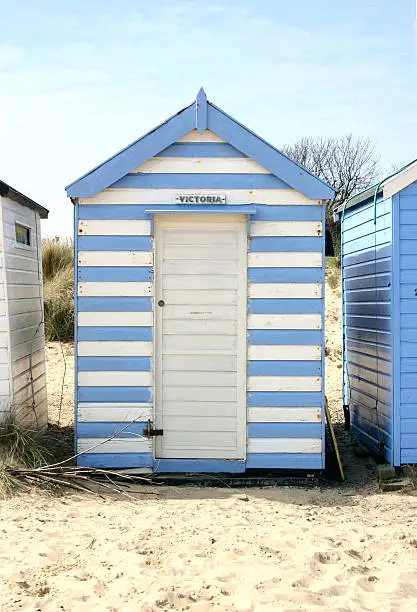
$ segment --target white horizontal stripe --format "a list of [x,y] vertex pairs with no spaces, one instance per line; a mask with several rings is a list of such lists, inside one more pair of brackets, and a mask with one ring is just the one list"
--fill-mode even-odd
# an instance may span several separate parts
[[321,329],[321,314],[248,314],[248,329]]
[[80,357],[87,356],[112,356],[116,357],[123,356],[152,356],[153,352],[153,343],[149,341],[78,341],[78,354]]
[[321,453],[322,447],[322,443],[321,439],[317,438],[248,438],[248,453]]
[[322,226],[321,222],[313,221],[252,221],[250,229],[251,236],[302,236],[321,236],[322,232]]
[[133,172],[150,173],[183,173],[220,174],[225,173],[236,174],[270,174],[270,172],[251,159],[247,158],[218,158],[176,157],[156,157],[148,160],[140,166],[136,168]]
[[78,404],[78,418],[79,422],[120,422],[145,421],[151,418],[151,404],[115,403],[92,403],[82,402]]
[[248,390],[251,391],[275,391],[279,392],[284,391],[295,391],[299,392],[310,391],[321,391],[321,377],[303,376],[249,376],[247,380]]
[[143,204],[151,206],[157,204],[173,204],[178,193],[192,195],[196,194],[207,195],[219,195],[219,193],[226,195],[227,203],[239,205],[245,204],[292,205],[318,205],[320,200],[311,200],[299,192],[293,189],[216,189],[155,189],[149,188],[145,189],[123,188],[121,189],[108,189],[104,190],[92,198],[80,198],[79,204]]
[[148,266],[153,264],[153,253],[146,251],[78,251],[78,264],[81,266]]
[[321,347],[313,345],[248,345],[248,360],[270,360],[274,361],[287,360],[316,360],[316,361],[321,359]]
[[201,134],[197,129],[193,129],[193,130],[177,140],[177,142],[226,142],[210,130],[204,130]]
[[248,422],[272,422],[270,423],[285,422],[297,423],[300,422],[321,422],[321,409],[314,407],[292,408],[294,407],[248,407]]
[[152,372],[136,371],[82,371],[78,373],[78,382],[79,386],[114,386],[118,387],[133,386],[150,386],[152,383]]
[[322,263],[322,252],[250,252],[248,255],[248,267],[321,267]]
[[151,233],[151,221],[147,220],[80,220],[78,223],[78,234],[83,235],[115,236],[119,235],[130,236],[140,236],[144,235],[149,236]]
[[78,285],[78,296],[120,296],[152,296],[152,283],[140,282],[80,282]]
[[276,283],[270,284],[254,283],[249,285],[249,298],[320,298],[322,293],[321,283]]
[[153,316],[152,312],[144,312],[140,311],[134,312],[99,312],[93,311],[95,312],[78,312],[78,326],[150,326],[153,324]]
[[107,440],[106,438],[78,438],[77,443],[77,452],[100,453],[144,453],[151,452],[152,442],[146,438],[133,434],[132,437],[124,438],[115,438],[111,440]]

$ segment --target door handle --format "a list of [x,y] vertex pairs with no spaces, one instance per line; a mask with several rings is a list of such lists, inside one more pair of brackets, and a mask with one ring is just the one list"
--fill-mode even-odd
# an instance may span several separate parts
[[164,299],[163,301],[162,299],[158,301],[158,306],[163,307],[165,304]]

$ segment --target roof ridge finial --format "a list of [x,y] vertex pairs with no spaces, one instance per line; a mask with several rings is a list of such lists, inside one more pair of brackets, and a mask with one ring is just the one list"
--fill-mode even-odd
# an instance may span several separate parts
[[201,134],[207,127],[208,121],[208,117],[207,98],[203,87],[201,87],[197,95],[195,103],[196,117],[196,128]]

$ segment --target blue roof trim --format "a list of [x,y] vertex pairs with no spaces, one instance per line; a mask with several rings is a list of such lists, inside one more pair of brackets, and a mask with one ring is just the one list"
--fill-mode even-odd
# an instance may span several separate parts
[[80,197],[85,198],[92,197],[120,179],[134,169],[172,144],[195,127],[195,105],[192,104],[129,145],[89,172],[66,187],[67,195],[71,197]]
[[237,149],[264,167],[282,181],[311,199],[331,199],[335,191],[320,179],[312,175],[303,167],[279,151],[207,100],[204,90],[201,88],[194,103],[181,111],[79,179],[67,186],[66,190],[69,197],[89,198],[112,185],[150,158],[157,155],[193,129],[201,132],[208,128]]
[[209,103],[208,128],[237,149],[241,151],[292,187],[312,199],[331,199],[334,195],[334,190],[322,180],[314,176],[298,163],[291,159],[255,134],[213,104]]

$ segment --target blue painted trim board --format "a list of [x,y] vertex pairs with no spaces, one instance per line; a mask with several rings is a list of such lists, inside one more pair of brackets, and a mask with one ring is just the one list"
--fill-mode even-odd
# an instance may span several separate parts
[[200,133],[207,129],[208,118],[207,116],[208,112],[207,107],[207,100],[206,95],[203,88],[201,87],[197,95],[195,106],[195,110],[196,130]]
[[119,312],[152,311],[152,298],[148,297],[120,297],[116,296],[106,297],[87,297],[79,296],[77,300],[78,304],[78,311]]
[[236,473],[243,473],[245,470],[245,460],[226,460],[172,459],[161,459],[155,458],[153,461],[153,471],[161,473]]
[[86,282],[88,281],[123,282],[148,282],[153,280],[153,268],[149,266],[123,266],[78,266],[78,280]]
[[401,353],[401,311],[400,307],[401,303],[400,292],[400,244],[401,240],[400,233],[400,196],[397,192],[392,198],[392,221],[391,225],[392,233],[392,276],[391,281],[392,319],[392,393],[393,425],[391,463],[395,466],[401,465]]
[[249,245],[249,252],[276,252],[280,251],[289,252],[322,252],[322,237],[267,237],[251,237]]
[[78,250],[85,251],[128,251],[132,250],[143,251],[148,251],[152,250],[152,238],[148,236],[78,236]]
[[257,213],[255,205],[224,205],[211,204],[207,205],[161,205],[152,207],[147,206],[144,213],[148,216],[158,214],[173,213],[178,214],[182,213],[201,214],[239,214],[256,215]]
[[151,357],[135,357],[131,356],[127,357],[106,357],[78,357],[78,371],[151,371]]
[[153,156],[180,138],[195,127],[195,108],[193,104],[176,114],[156,128],[129,145],[89,172],[66,187],[67,195],[71,197],[87,198],[92,197]]
[[248,313],[271,314],[279,313],[284,314],[294,314],[299,313],[303,314],[308,313],[321,313],[323,309],[323,301],[319,298],[308,299],[276,298],[250,298],[248,301]]
[[277,206],[262,204],[256,204],[256,211],[257,211],[255,219],[256,221],[260,220],[264,221],[268,220],[275,221],[322,221],[322,211],[323,207],[319,205],[277,205]]
[[320,345],[322,340],[322,330],[272,330],[267,329],[263,330],[248,330],[249,345],[278,345],[282,344],[287,345]]
[[74,358],[74,421],[74,454],[77,454],[78,424],[78,416],[77,409],[79,397],[78,396],[78,365],[77,361],[78,349],[78,212],[79,208],[78,199],[74,201],[73,221],[74,219],[74,240],[73,245],[74,251]]
[[322,247],[321,286],[322,284],[322,301],[323,307],[321,313],[321,340],[320,344],[322,348],[321,355],[321,371],[322,379],[321,402],[321,414],[320,435],[322,442],[322,465],[325,466],[325,455],[326,451],[325,444],[325,426],[326,422],[325,405],[325,337],[325,292],[326,288],[325,277],[325,247],[326,225],[326,205],[322,205],[322,233],[321,237]]
[[266,407],[270,406],[277,407],[294,407],[313,406],[322,407],[322,392],[283,392],[269,391],[267,392],[248,392],[247,397],[249,407]]
[[322,423],[272,423],[263,423],[248,423],[248,438],[290,438],[292,439],[313,438],[322,439]]
[[157,154],[156,157],[169,157],[202,158],[248,158],[245,154],[239,151],[228,143],[208,142],[193,143],[189,142],[176,142]]
[[247,457],[246,464],[247,469],[297,469],[320,470],[324,468],[324,463],[321,453],[313,454],[269,453],[260,454],[256,453],[249,453]]
[[127,422],[78,422],[78,438],[109,438],[117,434],[116,438],[136,438],[139,436],[143,437],[143,431],[146,426],[146,422],[136,422],[131,424],[126,428]]
[[[129,204],[125,205],[121,204],[109,204],[79,205],[79,219],[88,220],[139,220],[146,219],[151,212],[159,212],[162,210],[173,211],[196,212],[200,210],[207,210],[207,207],[200,205],[173,205],[168,202],[166,204],[156,205],[142,204],[144,205]],[[320,221],[322,217],[322,206],[306,205],[277,205],[277,206],[253,203],[255,204],[242,206],[234,204],[220,205],[212,205],[212,210],[221,210],[226,209],[232,213],[241,211],[245,213],[248,211],[252,214],[256,215],[256,220],[297,221],[301,219],[307,221]]]
[[274,174],[281,177],[291,186],[312,199],[333,198],[334,192],[327,184],[313,176],[304,168],[264,141],[213,104],[208,105],[208,128],[233,146],[246,154]]
[[321,282],[322,278],[322,268],[256,268],[248,267],[248,281],[254,283],[277,283],[281,282],[294,283],[299,282],[303,283],[314,282]]
[[248,376],[320,376],[322,373],[322,361],[268,361],[269,360],[261,361],[252,361],[248,361],[247,370]]
[[78,328],[78,340],[83,341],[152,341],[152,327],[92,327],[82,326]]
[[135,188],[140,189],[144,188],[167,189],[288,189],[289,185],[277,177],[271,174],[244,174],[230,173],[198,174],[176,173],[134,173],[132,174],[127,174],[111,185],[111,189],[130,189]]
[[90,387],[78,386],[78,401],[83,402],[150,402],[152,394],[150,387],[96,387]]
[[84,467],[110,468],[119,469],[152,467],[152,455],[149,453],[101,453],[97,452],[84,454],[77,458],[77,465]]
[[136,205],[130,204],[126,205],[116,204],[97,204],[93,205],[79,205],[79,219],[88,220],[138,220],[147,219],[145,211],[150,205]]

